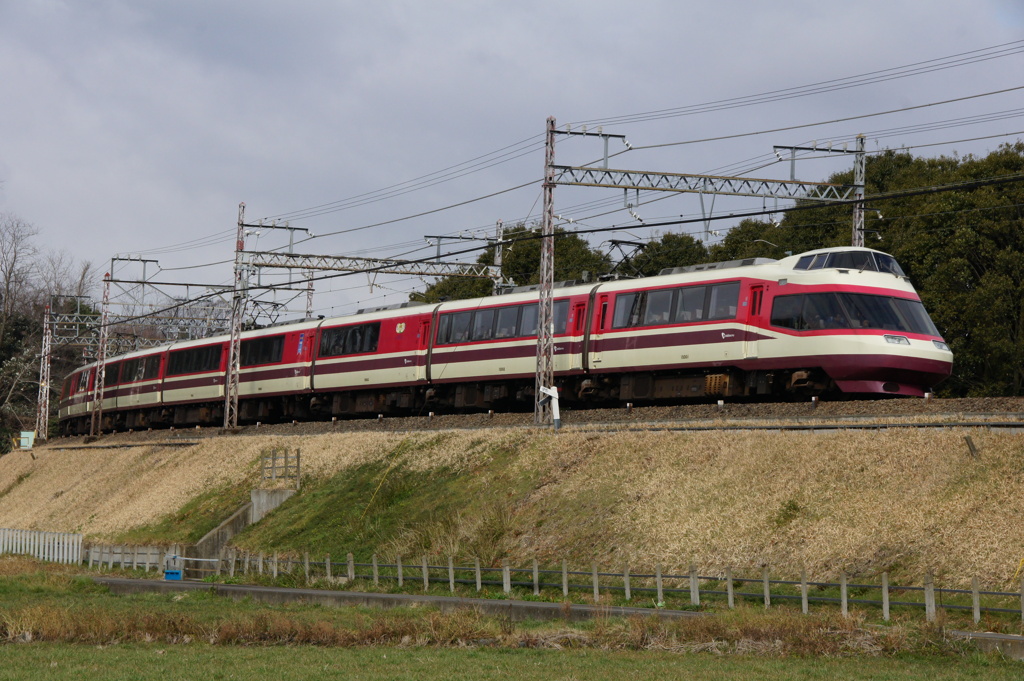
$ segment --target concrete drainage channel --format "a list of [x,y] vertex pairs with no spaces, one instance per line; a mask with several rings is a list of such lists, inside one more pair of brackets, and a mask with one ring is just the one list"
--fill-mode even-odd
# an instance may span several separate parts
[[670,619],[705,616],[705,613],[689,611],[558,603],[436,596],[408,594],[390,594],[244,585],[217,584],[185,581],[167,581],[96,577],[95,582],[106,586],[114,593],[120,595],[153,592],[159,593],[205,591],[238,600],[246,598],[271,604],[302,603],[330,606],[360,605],[365,607],[386,608],[420,605],[435,607],[443,612],[470,608],[487,615],[506,616],[517,622],[528,619],[542,620],[565,619],[576,621],[590,619],[596,616],[628,617],[633,616],[656,616]]

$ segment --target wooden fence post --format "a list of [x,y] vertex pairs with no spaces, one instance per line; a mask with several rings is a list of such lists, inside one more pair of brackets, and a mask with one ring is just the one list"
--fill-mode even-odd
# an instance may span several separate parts
[[272,577],[276,579],[278,577],[279,565],[279,555],[276,551],[273,553],[272,572]]
[[841,575],[840,587],[841,593],[841,613],[843,617],[849,617],[848,606],[848,593],[847,576],[845,570]]
[[324,557],[325,567],[325,573],[326,581],[329,583],[333,581],[331,556],[328,552]]
[[474,567],[475,575],[476,591],[479,592],[482,590],[482,581],[480,564],[479,557],[474,557]]
[[727,567],[726,570],[727,594],[728,609],[734,609],[735,603],[734,581],[731,567]]
[[533,558],[532,564],[533,588],[533,595],[539,595],[539,567],[537,559]]
[[802,613],[805,615],[809,614],[809,608],[808,589],[806,569],[804,567],[801,571],[801,603]]
[[350,582],[354,582],[355,578],[355,573],[354,558],[353,553],[349,552],[347,555],[347,577]]
[[264,570],[264,552],[259,552],[257,560],[257,571],[258,575],[262,575]]
[[507,558],[502,560],[502,569],[503,591],[506,595],[511,592],[511,582],[509,561]]
[[977,576],[973,576],[972,579],[972,599],[973,619],[975,624],[979,623],[981,618],[980,607],[980,603],[979,582]]
[[631,600],[631,593],[630,576],[629,567],[627,563],[623,568],[623,578],[625,599],[627,602]]
[[656,565],[656,579],[657,601],[657,607],[664,607],[663,585],[661,564]]
[[401,588],[403,585],[403,571],[401,557],[400,555],[396,557],[397,572],[397,576],[398,586]]
[[[233,547],[229,549],[229,578],[234,578],[236,568],[237,550]],[[148,555],[146,568],[148,573]]]
[[771,603],[769,568],[765,566],[762,572],[764,604],[766,609],[770,607]]
[[598,573],[598,567],[596,561],[592,561],[592,581],[594,600],[595,604],[600,602],[599,582]]
[[451,593],[455,593],[455,584],[454,563],[453,556],[449,555],[448,558],[448,572],[450,591]]
[[926,619],[929,622],[935,622],[936,616],[934,582],[933,574],[930,571],[926,574],[924,587]]
[[422,563],[422,574],[423,588],[424,592],[429,591],[429,573],[428,562],[426,554],[423,554],[421,559]]
[[563,597],[567,598],[569,594],[568,572],[567,567],[567,560],[563,558],[562,563],[562,577]]
[[696,566],[691,564],[690,569],[689,582],[690,580],[690,595],[691,605],[698,606],[700,605],[700,596],[699,581]]
[[306,584],[308,584],[310,575],[309,570],[309,552],[304,550],[303,557],[304,579]]
[[883,617],[884,621],[889,621],[890,617],[890,598],[888,578],[888,574],[887,571],[882,573],[882,595]]
[[376,554],[372,554],[372,562],[373,582],[375,587],[379,586],[379,573],[378,560]]

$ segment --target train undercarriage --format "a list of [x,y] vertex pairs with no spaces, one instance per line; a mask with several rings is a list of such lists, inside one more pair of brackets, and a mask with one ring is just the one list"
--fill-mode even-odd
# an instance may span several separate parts
[[[239,405],[239,425],[354,418],[378,415],[424,415],[430,412],[445,413],[489,410],[526,411],[532,408],[535,398],[534,380],[522,379],[477,383],[459,383],[409,386],[384,389],[291,395],[240,399]],[[836,391],[835,385],[821,369],[814,369],[746,372],[736,368],[720,368],[707,372],[638,372],[614,374],[568,376],[557,379],[562,408],[605,407],[629,403],[654,404],[728,398],[741,399],[803,397]],[[110,432],[154,429],[222,426],[224,417],[224,401],[182,405],[164,405],[128,410],[105,410],[102,416],[102,432]],[[88,413],[61,421],[61,435],[84,435],[91,431],[91,417]]]

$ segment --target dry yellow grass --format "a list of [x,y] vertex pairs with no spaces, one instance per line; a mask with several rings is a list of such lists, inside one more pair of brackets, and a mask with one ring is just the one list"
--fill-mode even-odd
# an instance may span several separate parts
[[[595,560],[614,568],[626,562],[646,570],[659,562],[668,570],[682,570],[694,562],[705,575],[729,566],[742,570],[771,565],[778,574],[795,575],[803,565],[815,579],[835,578],[841,571],[869,576],[887,568],[902,576],[919,576],[931,569],[946,583],[967,583],[975,573],[989,586],[1009,586],[1024,554],[1024,436],[977,430],[807,433],[743,432],[661,433],[629,432],[588,433],[566,430],[559,434],[509,429],[412,434],[350,433],[291,438],[281,436],[210,439],[191,448],[143,447],[132,449],[58,451],[54,445],[36,449],[37,460],[19,452],[0,458],[0,527],[82,532],[100,539],[161,518],[203,490],[227,482],[255,478],[260,450],[272,446],[302,446],[304,475],[326,477],[352,466],[373,462],[398,464],[412,471],[469,470],[488,465],[496,448],[512,451],[511,474],[536,476],[538,483],[525,493],[513,485],[490,492],[509,509],[517,558]],[[971,459],[963,439],[969,433],[982,455]]]

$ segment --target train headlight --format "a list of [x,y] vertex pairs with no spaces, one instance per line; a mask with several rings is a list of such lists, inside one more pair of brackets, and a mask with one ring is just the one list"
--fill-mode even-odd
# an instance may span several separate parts
[[884,335],[884,338],[888,343],[902,345],[910,345],[910,341],[907,337],[896,335]]
[[937,349],[949,352],[950,350],[949,346],[945,342],[933,340],[933,343]]

